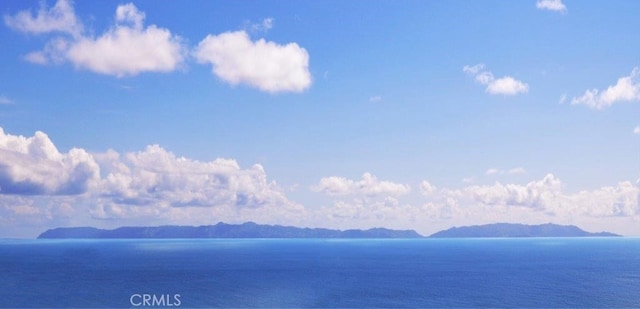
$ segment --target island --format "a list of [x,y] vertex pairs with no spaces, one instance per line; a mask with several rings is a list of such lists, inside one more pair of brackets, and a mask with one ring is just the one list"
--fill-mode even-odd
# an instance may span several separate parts
[[288,226],[272,225],[263,225],[250,222],[235,225],[221,222],[214,225],[200,226],[175,226],[137,227],[122,227],[110,230],[90,227],[70,227],[50,229],[39,235],[38,239],[61,239],[65,238],[86,239],[123,239],[176,238],[422,238],[423,236],[412,230],[394,230],[382,228],[374,228],[366,230],[351,229],[347,230],[338,230],[318,228],[300,228]]
[[514,237],[518,238],[527,237],[615,237],[620,235],[607,232],[590,233],[572,225],[559,225],[550,223],[538,225],[532,225],[505,223],[496,223],[494,224],[479,225],[471,226],[455,227],[435,233],[429,236],[431,238],[493,238]]

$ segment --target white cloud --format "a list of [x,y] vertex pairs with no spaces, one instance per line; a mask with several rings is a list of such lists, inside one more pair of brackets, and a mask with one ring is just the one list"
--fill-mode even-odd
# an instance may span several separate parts
[[528,85],[509,76],[508,76],[493,80],[487,84],[487,92],[492,94],[515,95],[521,93],[528,93]]
[[80,194],[87,192],[99,179],[99,168],[92,156],[82,149],[74,148],[66,153],[60,153],[44,132],[36,132],[34,136],[29,138],[7,134],[0,127],[0,194],[38,195],[45,194],[51,195]]
[[536,3],[536,7],[539,9],[554,11],[564,13],[568,12],[567,11],[567,9],[564,3],[562,3],[562,0],[538,0]]
[[24,59],[29,62],[42,65],[53,63],[59,64],[65,62],[67,59],[67,51],[70,45],[69,41],[63,38],[54,38],[46,43],[45,46],[42,50],[38,51],[31,52],[24,56]]
[[637,217],[640,213],[640,189],[629,181],[620,182],[615,186],[609,186],[590,191],[581,191],[577,193],[564,193],[564,184],[552,174],[547,174],[543,179],[530,182],[525,185],[496,183],[488,186],[470,186],[460,189],[441,189],[437,195],[431,195],[429,203],[443,207],[448,204],[457,206],[455,212],[462,216],[475,216],[492,215],[507,214],[516,208],[527,209],[531,211],[530,216],[555,218],[553,220],[567,220],[571,218],[584,218]]
[[498,183],[492,186],[474,186],[468,187],[463,190],[463,195],[468,197],[477,202],[488,205],[492,205],[523,206],[533,208],[544,208],[545,198],[557,195],[562,187],[561,182],[551,174],[547,174],[542,180],[531,182],[524,186],[512,184],[503,185]]
[[428,196],[436,192],[437,189],[438,188],[427,181],[425,180],[421,182],[420,186],[420,190],[423,196]]
[[[22,11],[13,16],[4,16],[5,23],[15,30],[36,34],[55,32],[72,35],[55,37],[48,41],[42,49],[27,53],[24,57],[26,61],[40,65],[69,62],[79,69],[85,69],[96,73],[120,77],[131,76],[146,72],[168,72],[175,71],[185,62],[188,49],[184,44],[182,38],[172,33],[167,29],[154,25],[144,26],[145,14],[132,3],[120,5],[116,8],[114,25],[100,35],[94,36],[83,32],[83,27],[76,16],[71,1],[59,0],[53,8],[48,9],[43,5],[36,15],[28,11]],[[198,62],[211,64],[213,73],[221,79],[233,85],[245,84],[270,93],[287,92],[301,92],[309,88],[312,82],[309,70],[309,53],[295,42],[282,45],[262,39],[252,41],[246,31],[224,32],[218,35],[209,35],[198,44],[193,53]],[[259,23],[251,24],[247,29],[251,32],[266,32],[274,26],[274,18],[265,18]]]
[[22,24],[30,26],[14,26],[19,30],[35,33],[41,33],[55,31],[60,31],[73,34],[73,38],[56,37],[49,41],[42,50],[28,53],[24,58],[31,63],[40,64],[70,62],[79,68],[106,75],[123,76],[131,76],[146,72],[168,72],[176,70],[183,62],[185,58],[186,49],[182,44],[181,38],[172,34],[169,30],[152,25],[144,27],[145,14],[139,10],[131,3],[118,6],[115,15],[115,25],[98,37],[93,37],[82,33],[82,29],[69,2],[60,0],[52,10],[46,11],[41,10],[35,19],[29,13],[22,12],[13,17],[4,17],[8,24],[20,19]]
[[357,181],[341,177],[334,176],[322,178],[319,183],[319,184],[311,188],[313,190],[317,192],[322,192],[331,196],[350,195],[380,196],[383,195],[398,196],[406,194],[410,191],[410,186],[402,184],[379,180],[373,175],[369,173],[364,173],[361,180]]
[[640,134],[640,126],[636,126],[633,131],[634,134]]
[[[82,149],[75,148],[66,153],[60,153],[45,133],[37,132],[31,138],[6,134],[0,128],[0,198],[4,199],[8,196],[24,197],[13,200],[18,208],[6,209],[15,216],[22,214],[36,215],[25,206],[27,200],[34,207],[42,202],[35,202],[38,197],[45,197],[50,201],[54,199],[54,195],[67,195],[74,198],[65,202],[65,207],[79,212],[88,218],[105,219],[123,219],[140,218],[150,220],[162,219],[165,224],[177,218],[204,223],[224,219],[228,221],[242,219],[278,222],[295,218],[296,213],[305,212],[301,206],[288,200],[283,190],[274,181],[269,181],[263,167],[258,164],[246,169],[241,168],[234,159],[217,159],[206,163],[177,156],[157,145],[148,146],[144,151],[120,154],[112,150],[105,153],[90,154]],[[50,212],[38,212],[43,216],[53,216]],[[71,212],[67,209],[62,214]]]
[[213,73],[223,80],[233,85],[245,84],[270,93],[285,92],[302,92],[311,85],[311,76],[308,68],[309,56],[306,50],[295,43],[280,45],[274,42],[270,42],[260,39],[253,42],[245,31],[236,31],[234,32],[227,32],[217,35],[209,35],[200,42],[194,53],[198,62],[211,64]]
[[528,92],[529,88],[528,84],[524,83],[521,81],[517,80],[510,76],[506,76],[499,78],[495,78],[491,72],[485,70],[484,64],[476,64],[478,65],[471,66],[465,65],[462,71],[471,76],[474,76],[475,80],[479,83],[486,86],[485,91],[490,94],[497,95],[515,95]]
[[588,90],[580,97],[574,97],[571,102],[572,105],[578,105],[582,104],[594,109],[603,109],[609,107],[615,103],[622,102],[635,102],[640,101],[640,67],[635,67],[629,76],[619,78],[616,84],[601,92],[596,88]]
[[152,25],[144,28],[143,23],[145,17],[144,13],[139,11],[133,4],[119,5],[116,11],[116,25],[98,38],[84,37],[71,44],[67,51],[66,56],[76,67],[87,69],[97,73],[119,76],[136,75],[143,72],[169,72],[177,69],[184,60],[185,49],[182,45],[181,38],[172,34],[169,30]]
[[0,105],[7,104],[13,104],[13,100],[12,100],[9,98],[5,96],[0,96]]
[[235,160],[219,159],[209,162],[200,162],[176,156],[157,145],[150,145],[142,152],[128,153],[122,158],[115,152],[101,158],[100,162],[106,171],[101,194],[108,197],[117,204],[130,205],[165,204],[172,207],[186,207],[190,206],[201,207],[229,206],[240,207],[258,207],[269,204],[278,205],[288,203],[283,191],[273,182],[268,182],[263,167],[257,164],[248,169],[241,169]]
[[11,28],[22,32],[34,34],[40,34],[52,32],[60,32],[70,34],[74,36],[80,35],[83,28],[82,24],[78,21],[71,2],[66,0],[58,0],[56,4],[50,9],[47,8],[45,2],[41,2],[41,6],[36,15],[33,15],[31,11],[27,10],[19,12],[14,16],[4,15],[4,22]]
[[484,173],[487,175],[494,175],[500,173],[499,169],[491,168],[489,169]]
[[[41,227],[68,224],[94,225],[101,222],[111,227],[128,224],[209,224],[221,221],[236,223],[248,221],[276,224],[353,228],[384,227],[430,231],[455,225],[501,222],[539,223],[552,221],[560,223],[583,222],[607,222],[615,230],[638,234],[639,230],[628,223],[640,219],[640,191],[637,184],[627,181],[597,189],[568,193],[563,183],[553,174],[522,184],[469,185],[458,189],[435,186],[426,180],[419,183],[419,194],[411,195],[409,185],[376,179],[370,172],[355,180],[335,176],[323,178],[311,189],[332,196],[329,205],[320,205],[310,210],[288,199],[283,188],[268,178],[264,168],[258,164],[243,169],[235,160],[220,158],[206,162],[178,156],[157,145],[151,145],[140,151],[120,154],[113,150],[94,154],[78,148],[60,152],[44,132],[36,132],[31,138],[7,134],[0,127],[0,227],[34,224]],[[514,168],[502,173],[521,172],[522,168]],[[613,222],[628,222],[626,226],[621,227]]]

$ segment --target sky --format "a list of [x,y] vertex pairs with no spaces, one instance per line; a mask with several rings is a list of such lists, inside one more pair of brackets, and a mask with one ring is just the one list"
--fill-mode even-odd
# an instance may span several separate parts
[[606,231],[640,237],[640,32],[640,1],[503,0],[469,1],[149,1],[47,1],[4,1],[0,9],[0,238],[35,237],[48,228],[72,226],[193,225],[246,222],[341,229],[382,227],[415,230],[424,236],[454,226],[503,222],[533,224],[550,223],[576,225],[588,231]]

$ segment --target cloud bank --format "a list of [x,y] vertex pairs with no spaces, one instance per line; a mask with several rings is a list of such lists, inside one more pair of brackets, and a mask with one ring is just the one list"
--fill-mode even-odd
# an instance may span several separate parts
[[275,182],[269,181],[263,167],[258,164],[246,169],[241,168],[235,160],[220,158],[206,163],[177,156],[157,145],[150,145],[142,151],[120,154],[112,150],[105,153],[90,153],[78,147],[62,154],[44,132],[37,132],[31,137],[17,136],[5,133],[0,128],[0,199],[5,203],[5,209],[14,215],[29,214],[43,214],[47,206],[36,207],[44,200],[57,201],[65,200],[65,207],[95,219],[164,218],[165,223],[183,219],[201,221],[205,218],[213,222],[222,219],[232,220],[245,217],[252,220],[262,218],[269,221],[270,215],[275,222],[286,213],[290,220],[294,212],[300,212],[302,208],[289,200]]
[[[303,206],[291,200],[278,184],[268,178],[263,166],[258,164],[243,169],[234,159],[219,158],[211,161],[200,161],[178,156],[158,145],[150,145],[137,152],[119,153],[113,150],[101,153],[92,153],[80,148],[73,148],[66,152],[60,151],[43,131],[28,137],[9,134],[0,129],[0,222],[9,227],[30,224],[48,227],[68,224],[95,225],[98,221],[113,226],[137,224],[211,224],[219,221],[236,222],[254,221],[273,224],[342,228],[367,228],[379,226],[403,229],[409,228],[430,230],[465,224],[478,224],[503,221],[529,223],[557,222],[566,224],[580,222],[626,222],[620,226],[630,229],[617,232],[637,232],[629,222],[640,220],[640,191],[637,184],[627,181],[591,190],[566,193],[565,184],[553,174],[522,184],[467,185],[461,188],[447,188],[425,180],[417,184],[418,192],[412,195],[411,185],[380,179],[370,173],[364,173],[359,180],[336,176],[323,177],[309,189],[320,196],[320,204]],[[507,171],[495,170],[503,173],[520,172],[519,167]]]
[[499,78],[495,78],[491,72],[486,70],[484,64],[476,64],[478,65],[471,66],[465,65],[463,68],[463,72],[475,78],[476,82],[486,86],[485,92],[494,95],[507,95],[511,96],[529,92],[529,85],[521,81],[517,80],[510,76],[506,76]]

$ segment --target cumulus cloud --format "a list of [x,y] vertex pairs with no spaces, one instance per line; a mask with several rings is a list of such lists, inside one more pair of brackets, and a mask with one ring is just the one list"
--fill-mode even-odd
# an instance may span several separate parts
[[640,134],[640,126],[636,126],[633,131],[634,134]]
[[152,25],[145,28],[143,24],[146,15],[137,9],[132,3],[118,6],[116,13],[116,25],[98,38],[83,37],[70,45],[67,51],[67,59],[77,67],[90,70],[97,73],[119,76],[134,75],[144,72],[169,72],[175,70],[184,60],[185,49],[181,43],[181,39],[173,34],[168,30]]
[[529,88],[528,84],[524,83],[521,81],[517,80],[510,76],[506,76],[499,78],[495,78],[493,74],[489,71],[485,70],[484,64],[479,64],[472,66],[467,65],[463,67],[463,72],[475,78],[476,82],[486,86],[485,91],[490,94],[497,95],[499,94],[504,95],[515,95],[528,92]]
[[572,105],[585,105],[593,109],[603,109],[609,107],[615,103],[622,102],[636,102],[640,101],[640,68],[635,66],[630,75],[619,78],[616,84],[608,87],[607,89],[601,92],[601,91],[595,88],[586,91],[582,96],[573,98],[571,102]]
[[[29,197],[46,197],[50,200],[57,195],[80,196],[64,203],[68,207],[85,209],[84,214],[97,219],[130,218],[134,217],[156,219],[162,216],[167,220],[184,217],[202,221],[198,216],[189,215],[194,212],[211,220],[212,215],[227,219],[240,218],[276,220],[273,216],[296,213],[304,210],[301,206],[289,200],[282,189],[273,181],[269,181],[263,167],[257,164],[249,168],[241,168],[235,160],[221,158],[206,163],[177,156],[157,145],[151,145],[142,151],[120,154],[112,150],[105,153],[89,153],[83,149],[75,148],[66,153],[61,153],[45,133],[37,131],[33,137],[16,136],[4,133],[0,128],[0,197],[14,196]],[[28,210],[37,205],[23,198],[13,200],[18,208],[6,209],[13,215],[35,213]]]
[[234,32],[227,32],[217,35],[209,35],[199,43],[194,53],[198,62],[211,64],[213,74],[232,85],[245,84],[270,93],[287,92],[302,92],[311,85],[311,75],[308,69],[309,56],[307,51],[296,43],[290,43],[283,45],[261,39],[253,42],[245,31],[236,31]]
[[33,137],[26,137],[7,134],[0,127],[0,194],[40,195],[45,194],[53,195],[80,194],[87,192],[99,179],[99,167],[91,155],[82,149],[74,148],[66,153],[60,153],[46,134],[38,131]]
[[266,173],[261,165],[257,164],[248,169],[241,169],[235,160],[227,159],[219,159],[209,162],[201,162],[177,156],[157,145],[150,145],[143,151],[125,154],[122,158],[118,153],[112,153],[99,159],[106,171],[101,194],[117,204],[132,205],[155,205],[162,204],[173,207],[211,207],[222,206],[247,207],[258,207],[269,204],[287,204],[288,202],[283,192],[277,187],[276,183],[267,181]]
[[424,196],[428,196],[437,191],[437,187],[433,185],[429,182],[425,180],[420,183],[420,191]]
[[536,3],[536,7],[539,9],[544,10],[557,11],[555,12],[566,13],[567,9],[564,3],[562,3],[562,0],[538,0]]
[[29,13],[22,12],[13,17],[5,17],[6,23],[16,24],[16,20],[21,20],[20,25],[24,24],[29,26],[14,26],[17,30],[34,33],[39,33],[59,31],[73,34],[73,38],[57,37],[50,40],[42,50],[28,53],[25,57],[27,61],[37,64],[60,63],[68,61],[80,69],[84,69],[101,74],[119,76],[131,76],[146,72],[168,72],[176,70],[185,60],[186,49],[183,45],[180,37],[172,34],[169,30],[152,25],[144,27],[145,14],[139,10],[131,3],[118,6],[115,15],[115,25],[99,36],[95,37],[82,33],[82,28],[74,13],[70,2],[59,0],[55,7],[49,11],[40,11],[37,17],[32,17]]
[[333,176],[322,178],[318,185],[312,187],[311,189],[317,192],[322,192],[328,195],[334,196],[347,195],[359,195],[374,196],[385,195],[398,196],[406,194],[410,191],[410,186],[402,184],[378,180],[377,177],[369,173],[364,173],[361,180],[356,181],[342,177]]
[[577,193],[568,193],[564,191],[565,186],[562,181],[552,174],[548,174],[540,180],[532,181],[524,185],[516,184],[502,184],[498,182],[493,185],[477,186],[468,186],[461,189],[440,189],[437,193],[429,196],[429,203],[443,207],[447,204],[448,213],[454,212],[460,214],[477,214],[479,209],[488,214],[492,213],[508,212],[514,208],[526,209],[542,215],[560,218],[583,217],[633,217],[640,214],[640,189],[629,181],[620,182],[615,186],[608,186],[589,191],[585,190]]
[[[101,74],[120,77],[137,75],[146,72],[169,72],[177,70],[187,59],[188,49],[182,38],[174,34],[170,30],[153,25],[144,26],[145,14],[132,3],[120,5],[116,8],[114,24],[102,34],[96,36],[84,32],[82,24],[75,14],[72,2],[65,0],[59,0],[50,10],[44,4],[36,14],[26,11],[4,16],[5,23],[14,30],[34,34],[58,33],[58,36],[51,38],[41,50],[31,51],[22,57],[27,61],[38,65],[70,63],[77,68]],[[244,84],[270,93],[289,92],[302,92],[310,87],[312,82],[309,70],[309,53],[296,43],[280,44],[260,39],[255,41],[251,40],[247,31],[253,33],[266,32],[274,26],[274,18],[265,18],[261,22],[248,25],[246,31],[227,32],[217,35],[209,35],[199,43],[192,53],[199,63],[212,64],[212,72],[222,80],[233,85]]]
[[[437,188],[427,181],[420,182],[421,200],[405,204],[400,197],[385,195],[370,197],[362,195],[334,195],[334,200],[331,205],[323,207],[313,215],[327,220],[322,222],[344,228],[382,226],[396,226],[400,228],[414,228],[419,230],[427,224],[426,230],[451,227],[453,225],[464,225],[503,222],[513,222],[533,224],[552,222],[563,224],[575,224],[579,222],[631,222],[638,219],[640,214],[639,196],[640,189],[627,180],[616,185],[572,193],[566,192],[564,183],[553,174],[547,174],[541,179],[531,181],[525,184],[502,184],[498,182],[492,185],[471,185],[459,189],[445,188]],[[609,226],[608,230],[616,230],[614,226]],[[634,227],[624,227],[628,231]]]
[[13,16],[5,15],[4,18],[6,25],[13,29],[23,32],[33,34],[41,34],[53,32],[58,32],[70,34],[74,36],[78,36],[82,33],[83,27],[76,17],[72,3],[66,0],[58,0],[56,4],[51,8],[47,8],[45,2],[41,2],[41,7],[35,15],[29,10],[22,11]]
[[543,208],[546,198],[550,198],[559,192],[562,187],[562,183],[555,177],[551,174],[547,174],[542,180],[531,182],[526,185],[520,185],[510,184],[504,185],[497,183],[491,186],[472,186],[464,189],[464,195],[472,198],[474,201],[489,205],[500,204],[498,205],[524,206],[534,208]]
[[[564,183],[553,174],[522,184],[496,182],[492,185],[467,185],[461,188],[437,187],[426,180],[419,183],[419,194],[412,195],[409,185],[381,180],[368,172],[355,180],[337,176],[323,178],[311,189],[328,195],[332,199],[328,204],[308,209],[288,199],[283,188],[268,178],[263,166],[256,164],[247,168],[241,167],[236,160],[220,158],[210,161],[200,161],[178,156],[158,145],[151,145],[137,152],[119,153],[113,150],[93,154],[77,147],[66,152],[58,150],[46,133],[38,132],[29,137],[8,134],[0,130],[0,226],[22,225],[26,222],[41,224],[111,222],[116,225],[131,224],[207,224],[223,221],[236,223],[248,221],[277,224],[347,228],[367,228],[379,226],[394,228],[445,228],[455,225],[509,221],[527,223],[554,222],[567,223],[574,219],[602,222],[619,222],[640,219],[640,191],[637,184],[627,181],[593,190],[566,192]],[[520,171],[516,168],[504,172]]]

